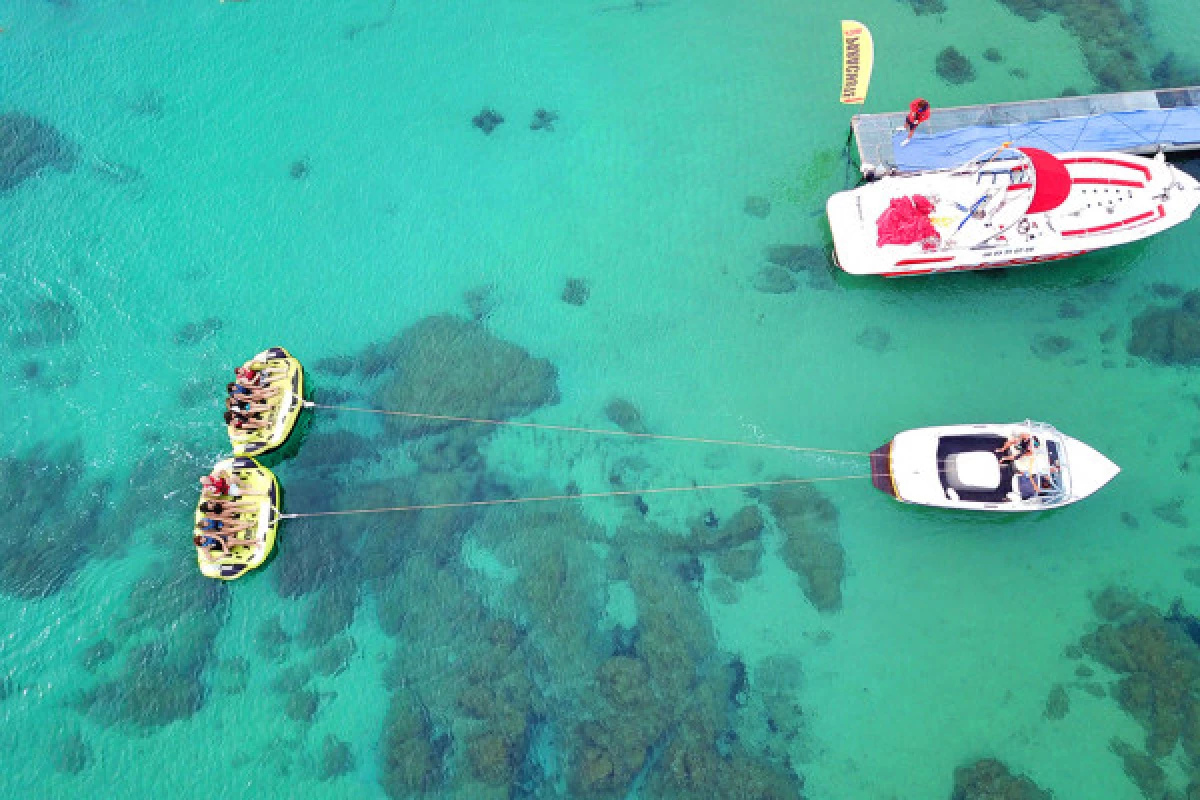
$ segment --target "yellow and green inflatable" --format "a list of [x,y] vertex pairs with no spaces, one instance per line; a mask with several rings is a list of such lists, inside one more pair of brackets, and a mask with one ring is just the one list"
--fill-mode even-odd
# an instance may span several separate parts
[[254,540],[254,546],[233,546],[228,554],[218,547],[211,548],[207,554],[202,546],[196,548],[200,570],[205,576],[223,580],[232,580],[261,565],[272,552],[279,524],[281,494],[279,485],[273,473],[252,458],[237,456],[216,463],[212,474],[226,473],[229,481],[239,487],[233,496],[216,496],[203,494],[197,504],[194,527],[206,516],[200,509],[200,502],[212,501],[253,506],[252,510],[239,515],[241,519],[251,523],[248,530],[235,534],[233,538]]
[[268,399],[267,403],[272,407],[264,416],[271,423],[266,427],[254,430],[239,430],[227,425],[229,436],[234,454],[240,456],[259,456],[277,448],[285,442],[293,429],[303,408],[304,375],[302,365],[282,347],[273,347],[256,355],[249,364],[253,369],[264,370],[269,373],[269,384],[281,390],[277,395]]

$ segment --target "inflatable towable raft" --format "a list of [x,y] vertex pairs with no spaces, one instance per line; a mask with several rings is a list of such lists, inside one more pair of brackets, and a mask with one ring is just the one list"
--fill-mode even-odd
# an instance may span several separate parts
[[[200,510],[200,505],[206,501],[243,506],[252,506],[251,510],[239,514],[239,520],[251,523],[248,529],[231,535],[231,539],[254,540],[254,545],[231,546],[228,553],[218,546],[207,548],[196,546],[200,571],[207,577],[225,580],[232,580],[261,565],[271,553],[277,535],[281,494],[279,485],[272,472],[249,457],[232,457],[214,465],[213,474],[228,473],[229,481],[237,486],[236,496],[217,496],[202,493],[196,509],[194,526],[198,526],[207,515]],[[201,535],[214,536],[200,531]]]
[[267,401],[271,408],[264,416],[270,424],[263,428],[254,430],[238,430],[231,426],[227,428],[233,451],[237,456],[258,456],[277,448],[285,442],[293,429],[303,408],[303,369],[299,361],[293,357],[283,347],[273,347],[254,356],[249,365],[254,369],[264,371],[268,376],[268,385],[281,389],[278,394]]

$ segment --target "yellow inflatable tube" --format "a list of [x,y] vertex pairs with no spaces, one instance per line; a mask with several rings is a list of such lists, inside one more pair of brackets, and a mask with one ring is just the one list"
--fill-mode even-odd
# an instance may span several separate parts
[[232,580],[261,565],[271,553],[275,542],[279,521],[281,493],[279,485],[272,472],[249,457],[233,457],[222,461],[215,465],[213,473],[226,472],[228,480],[237,487],[232,496],[217,496],[203,493],[197,505],[192,534],[205,534],[195,528],[206,515],[200,511],[200,504],[208,500],[224,504],[235,503],[254,508],[238,516],[251,523],[248,530],[231,534],[231,538],[255,540],[253,546],[242,545],[231,547],[229,554],[217,545],[206,550],[202,545],[196,547],[200,571],[207,577],[225,580]]
[[303,408],[303,369],[301,363],[281,347],[274,347],[257,354],[250,362],[251,368],[265,370],[269,376],[269,385],[280,389],[280,393],[266,401],[273,408],[263,414],[270,424],[264,428],[253,430],[240,430],[227,426],[234,455],[242,456],[258,456],[277,448],[285,442],[293,429]]

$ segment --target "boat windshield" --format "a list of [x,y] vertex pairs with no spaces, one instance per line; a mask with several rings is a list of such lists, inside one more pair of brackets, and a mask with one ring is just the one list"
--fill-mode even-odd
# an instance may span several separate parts
[[1050,505],[1055,505],[1062,502],[1070,494],[1070,474],[1066,456],[1066,447],[1062,435],[1051,425],[1044,423],[1027,420],[1026,425],[1030,434],[1036,439],[1036,444],[1026,462],[1017,464],[1032,474],[1037,492],[1036,497],[1027,501]]

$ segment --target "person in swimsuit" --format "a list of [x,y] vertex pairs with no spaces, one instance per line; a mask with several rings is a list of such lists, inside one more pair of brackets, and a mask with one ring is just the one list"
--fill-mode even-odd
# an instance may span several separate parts
[[226,406],[227,410],[237,413],[245,414],[252,413],[262,413],[271,411],[272,407],[268,404],[254,403],[249,400],[242,397],[229,396],[226,401]]
[[228,535],[248,530],[251,526],[251,522],[244,520],[232,520],[220,519],[210,516],[205,516],[195,525],[196,529],[204,533],[228,536]]
[[279,389],[275,387],[270,387],[262,388],[247,386],[237,383],[229,383],[226,387],[230,396],[252,400],[264,400],[279,394]]
[[993,452],[1005,454],[998,459],[1001,464],[1013,462],[1031,453],[1036,445],[1036,440],[1027,432],[1019,432],[1005,441],[1003,445]]
[[256,414],[245,415],[238,412],[230,411],[226,411],[224,415],[224,422],[235,430],[242,430],[246,431],[262,429],[268,427],[270,423]]
[[[215,562],[222,556],[231,554],[230,548],[234,546],[254,546],[258,543],[252,539],[237,539],[219,535],[196,533],[193,537],[193,545],[201,549],[201,554],[208,562]],[[213,548],[217,548],[221,551],[219,555],[213,553]]]
[[257,504],[251,503],[246,503],[211,501],[202,501],[198,507],[201,512],[212,518],[223,521],[231,521],[238,518],[234,515],[245,514],[252,514],[258,510]]

